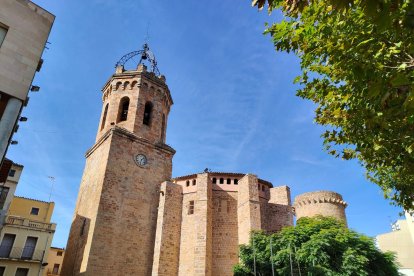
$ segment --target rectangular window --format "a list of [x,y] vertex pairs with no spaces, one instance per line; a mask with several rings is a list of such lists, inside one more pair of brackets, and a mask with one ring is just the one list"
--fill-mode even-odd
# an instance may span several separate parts
[[189,201],[188,214],[189,215],[194,214],[194,201]]
[[3,276],[5,271],[5,267],[0,267],[0,276]]
[[0,48],[6,36],[8,29],[0,23]]
[[7,258],[9,257],[14,244],[15,239],[16,235],[12,234],[4,234],[3,240],[2,241],[0,245],[0,257]]
[[15,276],[28,276],[29,270],[28,268],[17,268]]
[[9,172],[8,176],[13,177],[15,176],[16,170],[12,169],[9,171]]
[[227,184],[231,184],[231,179],[229,177],[227,180]]
[[0,188],[0,209],[3,209],[9,190],[9,187],[5,187],[3,186],[1,187]]
[[218,183],[223,184],[224,183],[224,179],[222,178],[221,177],[219,181],[221,181]]
[[57,256],[63,256],[63,251],[57,251]]
[[28,259],[28,260],[32,259],[34,254],[38,238],[36,237],[32,237],[28,236],[26,240],[25,246],[24,246],[21,258],[24,259]]
[[38,215],[39,213],[39,208],[33,207],[32,206],[31,213],[29,214],[34,215]]
[[54,264],[53,270],[52,273],[57,275],[59,272],[59,266],[61,265],[57,264]]
[[237,185],[238,185],[238,179],[234,179],[234,184]]

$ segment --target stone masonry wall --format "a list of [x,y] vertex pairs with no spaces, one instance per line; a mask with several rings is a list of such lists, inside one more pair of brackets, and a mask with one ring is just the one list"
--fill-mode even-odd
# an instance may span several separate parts
[[294,205],[296,217],[298,220],[302,217],[312,217],[317,215],[328,216],[334,217],[347,223],[346,218],[345,210],[347,203],[343,199],[341,195],[337,193],[329,191],[318,191],[306,193],[299,195],[295,198]]
[[[158,210],[159,188],[160,183],[171,178],[172,162],[172,152],[158,148],[151,144],[121,129],[116,129],[113,134],[110,152],[97,216],[95,233],[91,248],[88,272],[92,275],[150,275],[152,271],[153,257]],[[143,167],[138,166],[134,161],[134,156],[139,153],[146,155],[149,163]]]
[[160,190],[160,196],[155,243],[154,256],[154,261],[152,271],[152,275],[165,276],[178,275],[179,250],[181,231],[182,201],[182,186],[169,182],[162,182]]
[[238,251],[239,253],[238,235],[237,192],[213,191],[213,220],[212,243],[212,275],[229,276],[233,275],[233,266],[238,263]]
[[87,155],[85,167],[80,186],[74,215],[66,248],[66,252],[62,267],[61,275],[66,276],[78,275],[81,272],[85,272],[88,265],[89,255],[92,239],[94,235],[96,218],[103,184],[111,140],[109,136],[106,136],[91,149]]
[[194,275],[194,257],[196,234],[196,222],[197,222],[195,214],[189,214],[189,207],[190,201],[196,201],[196,192],[192,192],[183,195],[182,211],[181,234],[180,244],[179,267],[179,271],[178,275],[181,276]]
[[290,190],[288,186],[280,186],[269,189],[269,193],[270,197],[268,201],[261,199],[262,228],[266,231],[272,233],[280,231],[284,226],[293,226],[293,210],[291,204]]
[[195,205],[196,229],[196,238],[194,252],[194,276],[208,276],[212,275],[212,268],[211,270],[212,262],[212,215],[212,186],[211,181],[207,173],[197,175],[197,189]]
[[261,217],[259,196],[258,187],[258,180],[256,176],[250,174],[246,174],[243,178],[239,180],[238,203],[238,234],[239,244],[249,244],[250,235],[252,230],[261,230]]

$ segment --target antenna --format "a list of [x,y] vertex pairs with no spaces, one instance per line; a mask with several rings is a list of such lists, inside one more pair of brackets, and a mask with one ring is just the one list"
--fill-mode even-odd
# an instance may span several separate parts
[[146,35],[144,39],[145,44],[148,44],[150,36],[149,35],[149,29],[150,23],[148,22],[147,24]]
[[56,178],[52,176],[48,176],[49,180],[50,178],[51,184],[51,188],[49,196],[49,203],[51,200],[51,198],[53,190],[55,179]]

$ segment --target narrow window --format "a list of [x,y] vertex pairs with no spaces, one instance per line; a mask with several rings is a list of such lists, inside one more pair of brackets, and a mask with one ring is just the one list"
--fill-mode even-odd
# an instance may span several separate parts
[[217,184],[217,179],[215,178],[213,178],[212,181],[213,184]]
[[128,116],[129,102],[129,98],[127,97],[123,97],[120,102],[118,118],[118,122],[122,121],[126,121]]
[[33,257],[35,250],[38,238],[36,237],[29,237],[31,236],[27,237],[26,241],[21,257],[22,259],[31,260]]
[[195,178],[192,182],[192,185],[195,186],[196,185],[196,181]]
[[8,233],[4,234],[3,239],[0,245],[0,257],[3,258],[7,258],[9,257],[15,241],[16,235],[12,234],[6,234]]
[[16,276],[28,276],[29,270],[28,268],[17,268],[15,275]]
[[60,264],[54,264],[53,271],[51,272],[55,275],[58,275],[59,271]]
[[224,182],[224,178],[220,178],[220,182],[218,183],[223,184]]
[[165,116],[163,113],[162,117],[162,121],[161,134],[161,141],[164,142],[165,142]]
[[152,113],[153,105],[151,102],[147,102],[145,105],[144,112],[143,120],[143,124],[150,126],[151,117]]
[[30,214],[33,215],[38,215],[39,213],[39,208],[33,207],[32,208]]
[[234,184],[237,185],[238,185],[238,179],[234,179]]
[[0,46],[1,46],[6,36],[8,29],[5,27],[1,25],[1,22],[0,24]]
[[260,192],[261,188],[261,185],[259,183],[258,185],[258,189]]
[[229,177],[227,180],[227,184],[231,184],[231,179]]
[[188,179],[186,182],[186,186],[189,187],[190,185],[190,181]]
[[194,201],[189,201],[188,214],[189,215],[194,214]]
[[83,222],[81,227],[80,236],[83,236],[85,230],[86,224],[86,218],[84,218]]
[[104,112],[101,125],[101,131],[105,126],[106,119],[107,115],[108,109],[109,104],[106,104],[104,111]]
[[262,191],[265,191],[265,187],[266,186],[262,185]]
[[0,187],[0,209],[3,209],[9,190],[9,187]]
[[16,170],[12,169],[9,171],[9,175],[7,176],[14,177],[15,176]]

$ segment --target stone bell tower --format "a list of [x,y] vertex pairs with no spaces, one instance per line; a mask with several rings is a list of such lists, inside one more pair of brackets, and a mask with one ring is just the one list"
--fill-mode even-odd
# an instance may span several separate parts
[[[86,163],[80,187],[61,275],[150,275],[152,266],[160,183],[171,178],[174,149],[165,144],[168,113],[173,102],[164,76],[160,75],[153,55],[145,43],[143,50],[133,52],[126,55],[117,63],[115,74],[111,76],[103,88],[103,107],[95,144],[86,152]],[[125,66],[134,56],[141,59],[135,70],[126,70]],[[144,60],[150,64],[150,70],[144,64]]]

